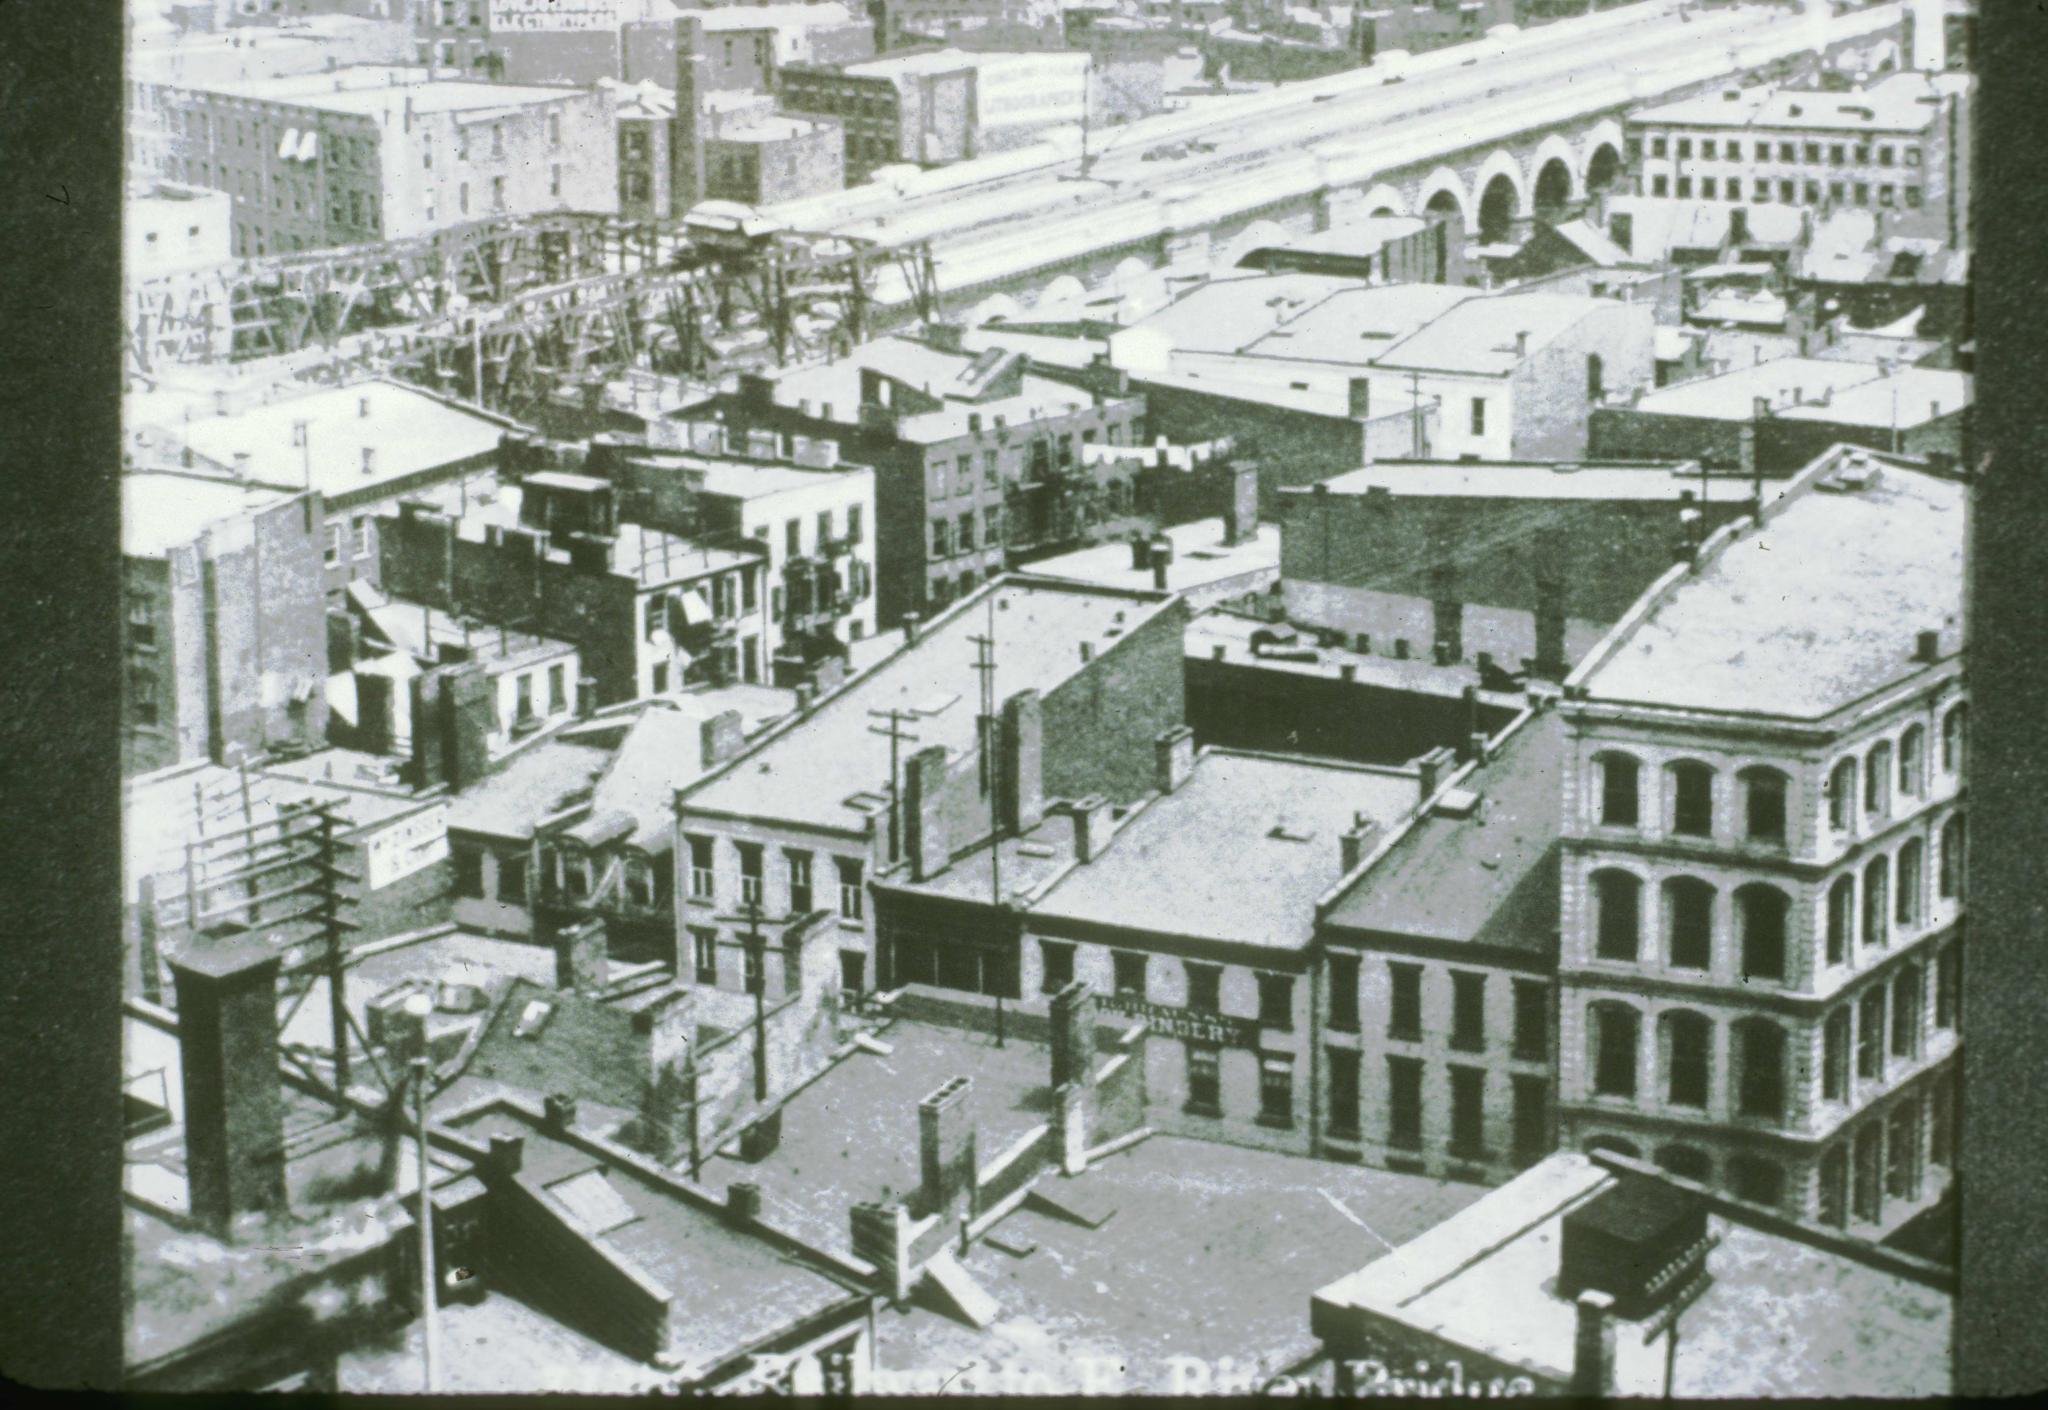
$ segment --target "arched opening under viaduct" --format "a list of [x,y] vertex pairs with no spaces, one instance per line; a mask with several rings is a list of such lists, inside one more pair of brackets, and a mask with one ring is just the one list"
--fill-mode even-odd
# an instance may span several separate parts
[[1495,175],[1485,187],[1479,202],[1478,231],[1480,243],[1488,244],[1504,243],[1511,238],[1518,197],[1513,183],[1505,174]]
[[1612,145],[1603,142],[1593,151],[1587,163],[1586,184],[1589,193],[1600,193],[1615,188],[1622,175],[1622,163],[1620,155]]
[[1533,196],[1534,212],[1537,218],[1554,224],[1568,215],[1571,198],[1571,179],[1569,169],[1561,158],[1552,157],[1542,165],[1537,174]]

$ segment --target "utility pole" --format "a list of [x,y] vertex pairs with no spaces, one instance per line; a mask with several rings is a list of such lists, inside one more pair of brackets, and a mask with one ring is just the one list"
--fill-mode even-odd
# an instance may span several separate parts
[[[725,922],[744,922],[748,928],[745,939],[739,942],[719,941],[719,945],[740,949],[745,953],[748,966],[743,976],[754,999],[754,1087],[756,1102],[766,1102],[769,1090],[765,1021],[765,965],[767,955],[788,955],[794,952],[787,946],[769,946],[759,928],[763,919],[758,901],[747,901],[743,915],[715,917]],[[770,923],[785,923],[795,917],[784,917],[779,920],[770,917]]]
[[[977,651],[975,669],[979,679],[982,766],[990,802],[990,854],[991,904],[999,924],[1002,912],[1002,892],[1000,874],[1000,844],[1003,837],[1000,753],[995,746],[999,723],[996,711],[994,594],[989,595],[986,633],[970,637]],[[1007,951],[999,951],[1005,962],[996,979],[996,1046],[1005,1046],[1004,988],[1008,978]]]
[[1425,428],[1420,389],[1421,373],[1411,371],[1409,378],[1411,396],[1412,458],[1419,460],[1425,458]]
[[325,942],[325,965],[329,994],[330,1021],[334,1043],[334,1074],[337,1100],[344,1102],[351,1078],[349,1043],[351,1019],[346,1005],[345,982],[346,963],[339,912],[340,903],[334,859],[333,816],[331,809],[319,814],[319,839],[316,864],[318,871],[318,915]]
[[439,1390],[438,1360],[437,1279],[435,1267],[428,1129],[428,1100],[432,1068],[426,1045],[424,1025],[433,1008],[425,994],[415,994],[406,999],[406,1009],[420,1026],[417,1040],[422,1047],[410,1058],[417,1152],[419,1216],[418,1221],[422,1332],[425,1393],[434,1394]]
[[918,718],[915,713],[891,708],[887,710],[869,710],[870,716],[888,721],[884,728],[868,727],[870,733],[887,736],[890,740],[888,857],[892,862],[900,858],[902,834],[900,784],[901,744],[918,742],[918,736],[903,729],[904,725]]

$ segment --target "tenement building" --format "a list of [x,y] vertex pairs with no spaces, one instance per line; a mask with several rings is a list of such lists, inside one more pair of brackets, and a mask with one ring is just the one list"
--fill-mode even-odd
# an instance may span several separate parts
[[1915,461],[1842,446],[1807,469],[1754,521],[1727,526],[1668,574],[1567,681],[1561,932],[1559,1094],[1562,1145],[1642,1156],[1687,1179],[1824,1224],[1879,1234],[1926,1206],[1946,1184],[1954,1160],[1964,827],[1963,556],[1967,487]]

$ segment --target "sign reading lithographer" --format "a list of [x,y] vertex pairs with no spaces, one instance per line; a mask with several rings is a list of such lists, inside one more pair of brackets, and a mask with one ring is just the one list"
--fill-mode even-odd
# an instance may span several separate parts
[[621,21],[619,0],[490,0],[490,25],[493,33],[616,29]]
[[1260,1027],[1256,1021],[1227,1015],[1169,1007],[1122,994],[1107,994],[1096,997],[1098,1010],[1144,1019],[1152,1034],[1219,1046],[1255,1049],[1259,1047]]

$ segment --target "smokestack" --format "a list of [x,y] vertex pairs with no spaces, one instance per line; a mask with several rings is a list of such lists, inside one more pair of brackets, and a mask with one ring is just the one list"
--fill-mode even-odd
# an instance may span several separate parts
[[701,723],[700,738],[702,767],[707,770],[735,756],[744,746],[745,740],[742,717],[737,710],[725,710]]
[[1931,663],[1939,660],[1940,650],[1940,636],[1937,630],[1923,630],[1917,633],[1914,660],[1920,663]]
[[1226,546],[1235,546],[1255,538],[1259,523],[1258,492],[1258,470],[1256,465],[1234,463],[1227,469],[1228,489],[1224,510],[1224,533]]
[[1135,571],[1143,571],[1150,565],[1150,537],[1140,530],[1133,530],[1130,538],[1131,560],[1131,568]]
[[1596,1289],[1586,1289],[1579,1294],[1575,1305],[1576,1325],[1571,1394],[1576,1397],[1603,1399],[1613,1396],[1616,1335],[1612,1314],[1614,1298]]
[[278,1052],[277,981],[282,958],[254,937],[210,938],[202,935],[183,953],[170,958],[178,1006],[189,1201],[191,1214],[218,1237],[227,1238],[240,1217],[284,1210],[286,1203],[283,1124]]
[[1537,582],[1538,600],[1535,616],[1535,656],[1532,673],[1545,679],[1562,680],[1568,672],[1565,647],[1566,617],[1563,598],[1563,585],[1557,578],[1547,577]]
[[1050,1002],[1051,1051],[1051,1084],[1055,1090],[1072,1083],[1088,1084],[1091,1080],[1096,1049],[1094,1035],[1096,1009],[1094,995],[1085,981],[1075,980],[1054,994]]
[[1420,757],[1417,761],[1420,799],[1425,801],[1435,794],[1447,768],[1454,760],[1453,751],[1447,747],[1439,746]]

